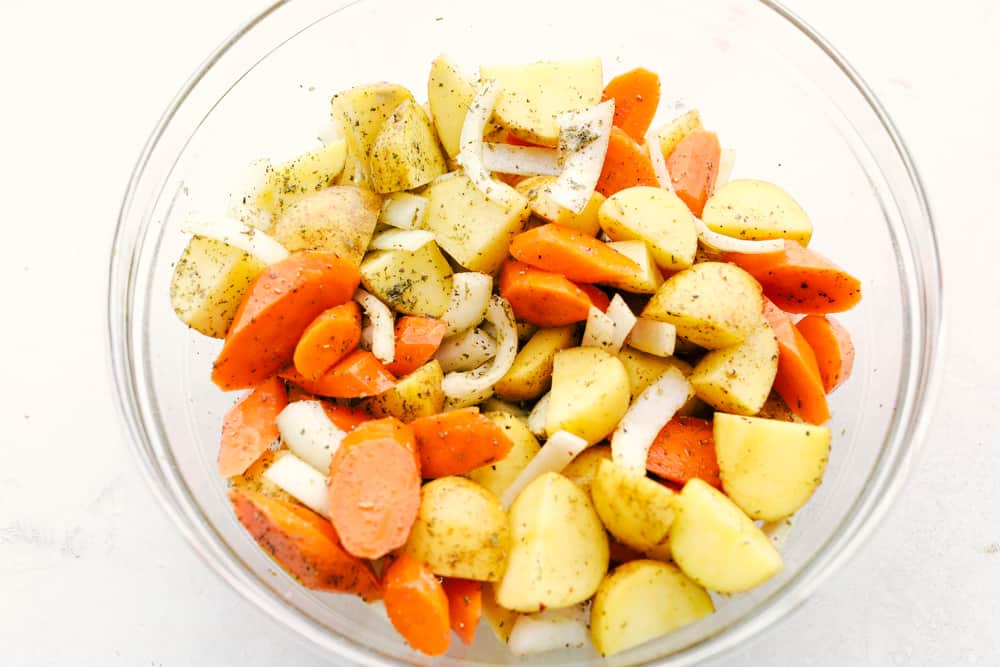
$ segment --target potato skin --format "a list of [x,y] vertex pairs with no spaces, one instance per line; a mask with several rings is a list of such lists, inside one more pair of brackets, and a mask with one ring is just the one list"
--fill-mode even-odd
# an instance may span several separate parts
[[502,398],[512,401],[523,401],[537,398],[550,388],[554,358],[557,352],[579,344],[578,328],[574,325],[569,326],[539,329],[519,351],[511,368],[494,387],[496,394]]
[[777,372],[778,358],[778,346],[774,332],[767,323],[762,323],[743,343],[707,353],[698,363],[688,378],[698,397],[718,410],[729,413],[743,415],[754,415],[762,408],[770,392]]
[[373,190],[378,193],[389,193],[409,190],[425,185],[448,170],[431,123],[424,111],[414,100],[407,100],[395,109],[383,125],[373,144],[369,163]]
[[696,229],[689,209],[677,195],[670,191],[647,186],[635,186],[616,193],[604,202],[598,211],[599,222],[606,234],[614,241],[640,240],[646,243],[657,265],[664,270],[677,271],[689,268],[693,263],[698,246]]
[[274,237],[291,252],[306,250],[332,252],[356,265],[360,264],[374,231],[382,203],[381,197],[369,191],[351,186],[334,186],[307,195],[290,205],[277,218],[273,233]]
[[669,558],[668,534],[675,517],[673,506],[674,492],[662,485],[644,476],[631,475],[620,466],[609,460],[599,461],[596,475],[591,486],[591,495],[596,509],[604,525],[617,540],[640,552],[657,557],[665,556]]
[[417,418],[430,416],[440,413],[444,407],[445,397],[442,387],[443,373],[440,365],[436,360],[432,360],[399,380],[393,388],[381,394],[366,399],[363,404],[367,411],[376,418],[392,416],[407,424]]

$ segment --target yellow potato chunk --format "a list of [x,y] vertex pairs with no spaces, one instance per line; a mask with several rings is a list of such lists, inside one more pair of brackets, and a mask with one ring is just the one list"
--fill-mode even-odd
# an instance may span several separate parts
[[605,196],[595,190],[587,204],[580,213],[575,213],[555,202],[551,197],[551,188],[558,178],[551,176],[539,175],[526,178],[515,185],[516,190],[527,198],[533,214],[549,222],[569,227],[589,236],[596,236],[600,229],[598,218],[598,211],[605,200]]
[[706,225],[714,231],[733,237],[752,240],[761,240],[783,238],[794,240],[806,245],[811,239],[812,223],[799,204],[786,192],[772,183],[756,180],[742,179],[732,181],[717,190],[707,201],[703,211],[702,218]]
[[452,269],[435,243],[430,241],[415,251],[393,250],[372,252],[366,256],[360,267],[362,282],[365,288],[400,313],[433,317],[441,317],[447,309],[452,291]]
[[409,190],[425,185],[447,171],[447,165],[439,147],[437,138],[425,111],[412,100],[407,100],[397,107],[383,124],[371,149],[370,166],[372,189],[379,193],[389,193]]
[[677,271],[690,267],[694,261],[697,246],[697,233],[690,210],[677,195],[670,191],[648,186],[637,186],[622,190],[609,197],[601,206],[598,212],[599,222],[606,234],[614,241],[639,240],[646,242],[658,266],[664,270]]
[[449,157],[455,157],[459,152],[461,131],[467,111],[475,93],[473,83],[466,78],[452,61],[442,54],[432,62],[428,83],[428,100],[435,127],[443,147]]
[[705,355],[694,368],[689,380],[697,396],[718,410],[739,415],[752,415],[757,413],[765,403],[770,392],[777,372],[778,358],[777,340],[770,326],[763,322],[743,343],[730,347],[712,351]]
[[445,395],[442,388],[443,374],[440,364],[436,360],[432,360],[400,379],[393,388],[381,394],[369,398],[364,401],[365,408],[375,417],[383,417],[392,416],[406,423],[422,417],[431,416],[442,412],[445,401]]
[[273,233],[274,237],[291,252],[306,250],[332,252],[357,265],[361,262],[375,229],[382,203],[381,197],[369,191],[351,186],[334,186],[307,195],[288,207],[277,219]]
[[493,421],[511,441],[512,447],[504,458],[494,463],[483,466],[469,472],[467,477],[500,497],[540,450],[540,445],[523,420],[506,412],[486,412],[485,416]]
[[377,83],[357,86],[337,94],[331,99],[331,116],[339,125],[344,135],[347,147],[347,155],[340,183],[370,187],[369,159],[373,145],[384,123],[403,102],[413,99],[413,95],[404,87],[389,83]]
[[597,445],[587,449],[578,455],[563,469],[561,474],[578,486],[593,499],[591,492],[592,485],[597,475],[598,469],[603,460],[611,460],[611,450],[609,445]]
[[256,201],[257,207],[274,216],[281,214],[288,207],[311,193],[318,191],[333,185],[344,167],[346,156],[346,142],[338,139],[274,167],[268,169],[264,185],[257,195]]
[[539,329],[519,351],[511,368],[494,387],[496,394],[502,398],[512,401],[522,401],[538,398],[550,388],[554,360],[556,353],[561,350],[570,348],[579,343],[579,337],[576,325]]
[[654,294],[663,282],[664,278],[646,242],[639,240],[609,242],[607,245],[635,262],[640,268],[639,272],[620,280],[604,281],[606,285],[637,294]]
[[591,495],[597,512],[608,531],[620,542],[648,555],[651,551],[670,554],[667,542],[669,531],[675,516],[673,505],[674,492],[649,478],[632,474],[612,460],[600,462],[591,487]]
[[628,377],[621,360],[599,348],[589,347],[578,347],[560,351],[555,355],[552,386],[546,420],[546,431],[550,436],[558,430],[565,430],[586,440],[590,443],[596,443],[611,433],[627,410],[630,400]]

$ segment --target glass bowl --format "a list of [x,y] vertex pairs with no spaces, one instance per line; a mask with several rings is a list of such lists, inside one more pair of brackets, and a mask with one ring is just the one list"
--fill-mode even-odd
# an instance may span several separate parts
[[799,515],[784,550],[786,568],[780,576],[751,593],[719,600],[719,612],[696,624],[608,660],[607,664],[691,665],[739,645],[796,607],[864,542],[903,484],[929,417],[941,340],[940,270],[930,213],[916,170],[898,134],[865,83],[822,38],[777,3],[740,0],[623,0],[613,3],[510,0],[492,7],[481,2],[296,0],[274,4],[232,36],[191,77],[161,119],[138,160],[123,203],[111,258],[108,311],[111,360],[121,411],[143,471],[169,515],[203,559],[237,591],[338,664],[395,665],[606,664],[589,650],[565,650],[517,660],[483,627],[469,649],[454,641],[449,655],[430,660],[409,650],[382,613],[350,597],[316,593],[299,587],[264,554],[235,520],[214,465],[222,415],[234,400],[209,382],[210,366],[220,343],[187,330],[173,315],[168,296],[169,278],[186,240],[178,225],[191,210],[225,212],[228,193],[254,158],[290,156],[315,144],[316,131],[327,121],[329,96],[357,83],[389,79],[403,84],[422,98],[431,59],[444,50],[465,65],[600,55],[608,76],[640,65],[658,72],[663,79],[662,119],[695,105],[725,145],[738,149],[734,176],[760,178],[781,184],[800,202],[816,224],[813,246],[863,279],[864,301],[842,319],[853,333],[858,351],[853,379],[831,397],[835,439],[825,483]]

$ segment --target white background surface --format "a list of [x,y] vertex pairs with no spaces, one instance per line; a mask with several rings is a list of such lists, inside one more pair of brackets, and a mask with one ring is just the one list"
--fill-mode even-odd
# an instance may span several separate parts
[[[176,0],[166,3],[120,0],[60,3],[0,0],[0,191],[4,194],[0,217],[0,415],[2,422],[0,477],[0,664],[97,666],[320,665],[321,661],[228,589],[193,555],[145,489],[119,429],[106,369],[104,333],[105,266],[117,210],[133,161],[160,113],[181,83],[215,45],[265,3],[260,0]],[[941,400],[918,470],[894,510],[868,545],[807,604],[744,651],[712,664],[720,666],[1000,665],[1000,452],[997,439],[1000,365],[995,344],[1000,311],[995,271],[1000,234],[997,170],[1000,91],[995,67],[1000,61],[1000,6],[992,0],[877,2],[870,0],[789,0],[789,5],[836,45],[876,90],[908,142],[925,179],[935,210],[945,267],[950,330]]]

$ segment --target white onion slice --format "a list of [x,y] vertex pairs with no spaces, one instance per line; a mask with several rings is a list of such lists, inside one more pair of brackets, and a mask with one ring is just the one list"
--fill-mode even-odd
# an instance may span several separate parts
[[373,339],[373,332],[374,328],[370,322],[367,322],[362,328],[359,344],[360,348],[367,351],[371,351]]
[[556,203],[574,213],[580,213],[587,206],[598,182],[604,163],[608,147],[615,107],[614,100],[610,99],[587,109],[559,114],[556,119],[560,129],[559,152],[563,170],[549,190],[549,196]]
[[400,229],[409,230],[414,230],[422,228],[428,200],[426,197],[409,193],[401,192],[390,195],[384,202],[381,209],[378,222]]
[[715,184],[713,192],[727,184],[730,180],[736,157],[736,153],[734,149],[723,148],[721,151]]
[[296,401],[288,404],[279,414],[276,421],[282,440],[294,454],[321,473],[326,474],[329,470],[331,460],[346,434],[330,420],[319,401]]
[[673,324],[645,318],[639,318],[633,327],[628,340],[630,346],[636,349],[656,356],[665,357],[673,355],[676,344],[676,328]]
[[474,327],[482,321],[485,315],[492,292],[493,281],[491,275],[475,272],[462,272],[453,274],[453,286],[448,307],[441,319],[448,325],[447,335],[451,336]]
[[281,261],[289,256],[288,251],[276,240],[262,231],[247,224],[231,218],[217,218],[209,219],[200,217],[187,220],[181,225],[181,231],[195,235],[214,239],[243,251],[268,265]]
[[667,190],[673,190],[673,186],[666,160],[661,147],[659,131],[651,131],[646,138],[646,146],[649,153],[652,168],[661,188]]
[[538,613],[521,615],[515,620],[508,642],[508,646],[513,654],[519,656],[545,652],[558,649],[583,647],[590,643],[589,623],[590,605],[585,602],[567,608],[547,609]]
[[395,325],[393,313],[381,300],[364,290],[360,289],[355,292],[354,298],[362,307],[370,321],[372,329],[371,338],[371,352],[378,359],[384,363],[390,363],[394,360],[395,350]]
[[615,294],[606,312],[602,312],[593,306],[590,307],[581,346],[599,347],[613,354],[619,352],[635,324],[637,319],[620,295]]
[[578,455],[588,446],[587,441],[565,430],[558,430],[548,439],[544,445],[504,492],[501,497],[501,502],[505,509],[510,507],[522,490],[536,478],[548,472],[560,472]]
[[759,240],[738,239],[718,233],[712,230],[699,218],[693,216],[699,240],[703,244],[719,251],[746,254],[764,254],[782,251],[784,247],[783,239]]
[[645,476],[648,451],[661,429],[687,401],[691,394],[691,387],[680,371],[671,367],[662,377],[644,390],[634,401],[614,432],[611,440],[612,460],[636,476]]
[[329,500],[326,476],[292,453],[286,452],[275,460],[273,464],[264,471],[262,476],[314,511],[325,517],[329,517]]
[[484,164],[483,134],[499,98],[501,88],[497,81],[491,79],[479,84],[465,117],[460,135],[460,149],[456,160],[467,176],[484,195],[502,205],[506,205],[509,194],[503,190],[503,184],[495,180]]
[[370,250],[400,250],[410,252],[414,252],[435,239],[433,232],[422,230],[414,230],[392,229],[381,233],[371,239],[369,246]]
[[495,357],[497,348],[495,340],[481,329],[476,328],[445,338],[439,347],[434,356],[441,366],[443,372],[448,373],[453,372],[470,371],[485,364]]
[[445,375],[442,385],[445,395],[452,398],[460,398],[483,391],[486,387],[491,387],[505,375],[512,365],[517,353],[518,342],[515,318],[508,301],[498,296],[492,296],[487,311],[485,320],[493,324],[496,329],[496,338],[497,352],[492,361],[473,370],[464,372],[453,372]]
[[539,147],[492,143],[484,143],[483,148],[483,165],[487,171],[529,176],[534,175],[557,175],[561,173],[558,158],[558,153],[555,149]]
[[528,426],[530,431],[538,437],[544,438],[546,434],[547,418],[548,408],[551,396],[549,391],[539,398],[528,415]]

